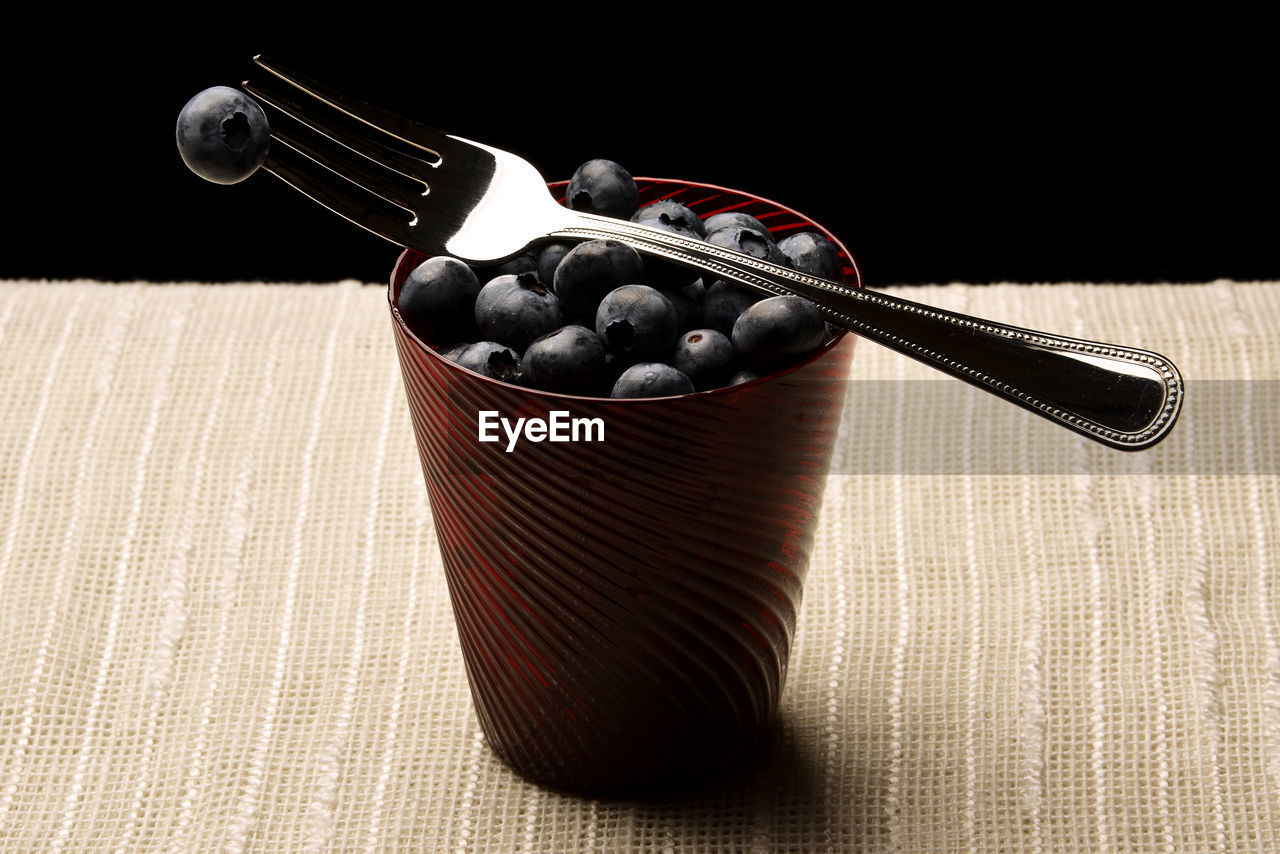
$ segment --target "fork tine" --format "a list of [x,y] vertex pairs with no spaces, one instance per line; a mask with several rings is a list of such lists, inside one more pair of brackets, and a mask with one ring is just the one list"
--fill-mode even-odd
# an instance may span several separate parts
[[277,121],[272,123],[270,132],[273,140],[278,140],[371,193],[402,209],[410,216],[417,215],[416,205],[421,203],[428,187],[419,179],[396,180],[393,176],[398,172],[380,169],[372,162],[350,152],[350,147],[337,144],[322,147],[316,134],[309,133],[302,127],[296,132],[283,122]]
[[[472,253],[471,261],[497,260],[515,253],[512,246],[456,239],[492,185],[502,152],[445,134],[381,108],[355,100],[317,81],[287,69],[259,55],[253,61],[267,73],[242,83],[243,89],[296,124],[300,137],[276,125],[270,130],[277,156],[268,155],[267,170],[308,197],[362,227],[397,244],[434,254]],[[534,179],[541,193],[546,191],[540,177],[517,170],[516,174]],[[410,180],[412,187],[397,183],[396,173]],[[399,216],[404,209],[414,216]]]
[[262,168],[319,204],[376,235],[402,246],[414,246],[412,222],[405,215],[398,216],[389,209],[389,203],[303,153],[273,133],[271,146]]
[[[348,120],[344,122],[339,114],[302,94],[299,90],[274,79],[242,81],[242,88],[260,101],[318,133],[368,159],[419,183],[426,189],[426,171],[438,162],[438,155],[432,151],[430,155],[437,162],[429,162],[422,159],[423,152],[413,149],[419,156],[411,156],[390,147],[383,141],[376,139],[365,124]],[[394,138],[387,136],[385,142],[394,142]]]
[[446,151],[456,146],[446,134],[385,109],[355,99],[331,87],[281,65],[260,54],[253,58],[254,63],[280,80],[366,125],[432,156],[436,161],[430,165],[438,165]]

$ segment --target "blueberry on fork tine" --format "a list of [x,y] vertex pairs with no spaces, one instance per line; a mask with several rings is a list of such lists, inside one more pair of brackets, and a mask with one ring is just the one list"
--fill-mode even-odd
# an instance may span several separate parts
[[233,184],[244,180],[259,168],[265,160],[269,145],[269,130],[267,117],[259,104],[240,91],[226,86],[215,86],[199,92],[186,103],[179,114],[176,129],[177,144],[184,163],[194,172],[209,181],[221,184]]

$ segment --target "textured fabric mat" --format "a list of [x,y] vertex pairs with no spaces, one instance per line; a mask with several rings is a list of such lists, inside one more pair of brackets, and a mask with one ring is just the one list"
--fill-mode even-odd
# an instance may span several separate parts
[[1280,379],[1280,284],[943,286],[898,291],[916,299],[1034,328],[1148,347],[1172,357],[1189,380],[1183,420],[1164,444],[1141,455],[1111,452],[865,341],[856,350],[849,401],[810,571],[774,746],[748,774],[671,799],[604,801],[556,795],[516,778],[488,752],[472,711],[394,351],[384,287],[351,282],[313,286],[0,282],[0,852],[369,852],[1280,851],[1280,508],[1275,391]]

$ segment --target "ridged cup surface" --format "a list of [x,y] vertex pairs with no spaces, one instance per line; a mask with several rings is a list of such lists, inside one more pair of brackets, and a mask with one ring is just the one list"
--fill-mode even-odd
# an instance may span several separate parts
[[[412,334],[395,311],[397,290],[423,255],[407,250],[398,261],[389,292],[397,349],[475,709],[490,747],[517,772],[546,786],[584,793],[620,793],[687,786],[736,766],[762,741],[778,708],[816,525],[845,392],[854,336],[845,334],[799,365],[748,385],[673,398],[616,400],[560,395],[497,382],[461,368]],[[723,209],[741,210],[761,218],[776,236],[820,227],[783,206],[723,188],[660,179],[638,179],[642,204],[673,197],[704,217]],[[506,418],[601,419],[604,441],[533,442],[479,442],[479,414],[488,410]],[[840,243],[845,282],[860,284],[857,265]]]

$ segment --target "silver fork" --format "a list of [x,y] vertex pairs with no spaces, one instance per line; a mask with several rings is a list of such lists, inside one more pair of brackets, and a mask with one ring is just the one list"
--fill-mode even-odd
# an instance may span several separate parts
[[746,255],[644,225],[568,209],[553,198],[544,179],[531,164],[511,153],[444,133],[351,97],[258,55],[253,61],[267,73],[242,83],[246,92],[305,127],[292,128],[273,119],[270,150],[263,168],[320,204],[392,243],[481,265],[507,260],[546,240],[617,239],[637,249],[773,295],[798,294],[815,302],[832,323],[886,346],[1108,446],[1129,451],[1149,447],[1167,436],[1181,408],[1184,392],[1180,372],[1167,358],[1151,351],[1040,332],[935,308],[883,293],[816,278]]

